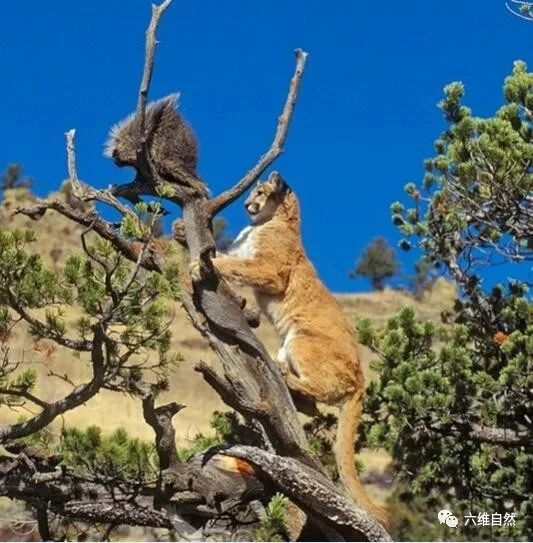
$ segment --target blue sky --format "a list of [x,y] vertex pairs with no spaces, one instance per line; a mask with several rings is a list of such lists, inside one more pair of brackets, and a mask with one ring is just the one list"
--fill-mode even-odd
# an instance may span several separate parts
[[[395,244],[400,237],[389,218],[389,203],[402,197],[404,183],[422,177],[422,160],[432,154],[432,144],[444,125],[436,104],[446,83],[460,79],[467,87],[467,102],[477,115],[489,115],[501,105],[501,85],[516,58],[532,63],[533,25],[509,15],[502,0],[395,1],[255,0],[175,0],[162,21],[151,98],[181,91],[181,110],[193,126],[200,142],[200,172],[216,194],[237,180],[269,146],[294,66],[293,51],[297,46],[309,51],[308,65],[284,155],[275,165],[300,197],[303,211],[303,232],[306,249],[328,286],[337,292],[367,289],[365,281],[348,279],[347,272],[370,239],[381,234]],[[2,3],[2,31],[0,35],[0,117],[1,121],[0,168],[12,161],[19,161],[36,181],[36,190],[41,196],[58,187],[65,175],[64,131],[76,127],[79,177],[98,187],[131,179],[131,173],[117,168],[101,154],[109,127],[134,109],[143,58],[145,28],[151,12],[148,0],[94,0],[87,2],[28,0]],[[225,213],[234,234],[248,222],[240,202]],[[406,259],[404,273],[412,271]]]

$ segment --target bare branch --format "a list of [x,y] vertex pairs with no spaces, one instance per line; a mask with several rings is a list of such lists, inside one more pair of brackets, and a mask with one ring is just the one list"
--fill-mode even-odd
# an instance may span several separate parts
[[133,214],[132,210],[120,202],[113,194],[111,188],[100,190],[96,190],[90,187],[82,187],[78,177],[76,165],[76,156],[74,139],[76,132],[74,128],[65,133],[67,154],[67,165],[69,180],[72,185],[74,196],[84,202],[97,201],[108,204],[124,215]]
[[18,397],[26,399],[42,408],[45,408],[49,406],[49,403],[39,398],[28,391],[18,388],[8,387],[0,388],[0,395],[5,395]]
[[83,190],[77,176],[76,162],[75,145],[74,141],[76,130],[72,129],[65,133],[66,140],[67,160],[67,168],[70,182],[72,186],[72,190],[75,197],[80,198],[84,197]]
[[[140,242],[133,242],[126,239],[118,233],[116,225],[103,219],[94,211],[84,212],[77,210],[58,200],[42,200],[33,206],[29,207],[20,207],[15,210],[14,214],[23,214],[35,220],[39,220],[50,209],[55,211],[81,225],[85,227],[90,227],[103,238],[111,242],[115,249],[133,262],[137,261],[142,245]],[[143,256],[142,263],[142,267],[150,271],[162,271],[159,255],[153,252],[149,251]]]
[[76,158],[74,138],[76,133],[76,129],[72,129],[65,133],[67,154],[67,165],[68,173],[74,196],[83,202],[99,201],[108,205],[114,208],[123,215],[129,215],[133,214],[132,210],[128,207],[122,204],[114,195],[112,187],[102,190],[96,190],[91,187],[86,186],[82,186],[78,178],[76,164]]
[[361,539],[371,541],[391,541],[390,537],[384,528],[365,511],[356,506],[352,501],[341,495],[331,481],[322,474],[292,458],[279,456],[254,447],[240,446],[235,446],[228,449],[223,453],[249,461],[260,470],[259,477],[265,477],[277,488],[303,509],[310,518],[320,520],[343,536],[346,541],[357,541]]
[[262,155],[257,163],[236,185],[211,200],[208,204],[208,212],[212,217],[241,196],[259,177],[274,161],[282,152],[290,123],[297,99],[305,67],[306,59],[308,54],[300,49],[295,50],[296,60],[296,65],[294,74],[291,80],[288,95],[282,112],[278,120],[277,130],[273,141],[269,150],[263,155]]
[[531,443],[531,438],[529,432],[523,430],[522,432],[504,428],[489,427],[473,423],[471,425],[470,436],[474,438],[487,443],[509,445],[517,445]]
[[143,74],[138,97],[137,112],[139,119],[139,127],[140,133],[138,153],[140,156],[145,146],[146,140],[145,129],[145,115],[147,98],[152,77],[154,64],[155,50],[157,43],[155,34],[161,17],[165,10],[169,7],[173,0],[164,0],[160,5],[152,4],[152,15],[151,20],[146,32],[145,59]]
[[149,394],[143,401],[143,414],[146,422],[154,429],[156,449],[159,457],[160,467],[161,471],[174,468],[181,464],[175,442],[175,431],[172,425],[172,417],[186,406],[174,402],[161,406],[155,407],[153,394]]

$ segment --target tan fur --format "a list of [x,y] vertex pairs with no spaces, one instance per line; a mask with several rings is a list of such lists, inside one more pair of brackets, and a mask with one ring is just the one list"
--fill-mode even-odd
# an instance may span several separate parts
[[312,264],[306,256],[301,240],[299,203],[295,195],[277,174],[273,174],[269,180],[258,185],[244,203],[255,224],[242,232],[229,251],[229,255],[214,258],[215,267],[229,280],[253,288],[258,304],[274,325],[283,342],[277,358],[284,371],[289,388],[315,400],[329,404],[341,404],[335,451],[336,459],[342,482],[357,503],[385,524],[389,524],[389,517],[386,511],[371,502],[359,481],[354,462],[354,445],[361,416],[364,382],[353,332],[339,304],[321,282]]

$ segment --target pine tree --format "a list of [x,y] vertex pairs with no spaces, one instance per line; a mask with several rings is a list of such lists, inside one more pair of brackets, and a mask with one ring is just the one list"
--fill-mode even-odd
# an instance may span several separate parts
[[33,183],[32,179],[23,175],[23,169],[21,164],[17,163],[10,163],[2,174],[1,179],[0,191],[4,192],[11,189],[18,188],[30,188]]
[[[504,81],[505,104],[491,118],[476,118],[462,103],[464,88],[459,82],[447,86],[440,107],[449,126],[435,142],[436,155],[425,161],[426,173],[420,188],[411,183],[405,187],[411,206],[397,202],[392,205],[393,219],[406,237],[401,243],[403,249],[418,248],[429,265],[439,264],[456,284],[460,295],[453,310],[439,323],[419,320],[412,309],[406,308],[377,331],[365,320],[359,324],[359,339],[379,356],[374,365],[381,377],[369,386],[366,407],[371,419],[364,432],[369,445],[387,447],[398,472],[397,500],[407,512],[399,528],[398,538],[529,539],[533,537],[533,394],[533,308],[524,279],[533,259],[532,233],[533,217],[533,76],[523,62],[515,62],[513,74]],[[516,515],[516,525],[497,527],[465,526],[462,515],[482,513]],[[459,527],[452,529],[437,523],[437,512],[446,507],[459,517]],[[486,268],[503,263],[500,283],[490,284],[484,277]]]
[[375,290],[384,290],[386,280],[394,276],[397,272],[399,267],[394,250],[384,238],[378,237],[373,240],[364,251],[360,259],[353,270],[348,275],[353,278],[359,276],[367,277]]

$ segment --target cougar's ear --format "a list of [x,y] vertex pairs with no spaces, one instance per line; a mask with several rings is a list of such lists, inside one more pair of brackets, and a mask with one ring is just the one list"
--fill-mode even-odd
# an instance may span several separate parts
[[291,191],[289,186],[277,171],[273,171],[269,176],[268,181],[272,182],[275,189],[276,193],[283,194]]

